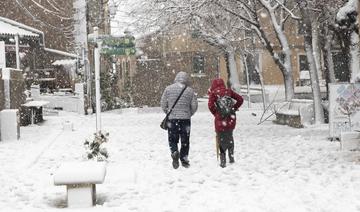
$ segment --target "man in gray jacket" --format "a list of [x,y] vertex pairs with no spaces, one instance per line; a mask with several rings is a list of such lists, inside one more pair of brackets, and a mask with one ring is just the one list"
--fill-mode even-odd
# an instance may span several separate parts
[[[179,159],[184,167],[188,168],[190,165],[188,158],[190,144],[189,140],[190,136],[191,121],[190,120],[192,115],[196,112],[198,105],[196,96],[193,89],[190,87],[190,82],[188,74],[184,72],[180,72],[176,75],[175,82],[171,85],[167,86],[163,93],[161,100],[161,105],[162,109],[166,114],[169,111],[185,86],[187,86],[182,95],[176,104],[169,117],[168,140],[171,153],[171,156],[173,160],[172,164],[174,169],[177,169],[179,166]],[[179,153],[178,148],[179,137],[181,140],[181,148]]]

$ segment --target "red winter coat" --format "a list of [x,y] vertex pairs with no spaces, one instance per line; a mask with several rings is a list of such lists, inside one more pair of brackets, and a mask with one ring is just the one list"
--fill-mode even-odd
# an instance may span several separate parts
[[241,96],[230,89],[226,88],[223,79],[214,79],[208,93],[209,95],[208,107],[210,111],[215,117],[215,131],[218,132],[229,131],[234,129],[236,124],[236,115],[232,115],[224,119],[223,120],[221,116],[216,109],[216,102],[217,98],[221,97],[226,95],[234,99],[236,102],[233,109],[236,111],[242,105],[243,101],[243,100],[242,96]]

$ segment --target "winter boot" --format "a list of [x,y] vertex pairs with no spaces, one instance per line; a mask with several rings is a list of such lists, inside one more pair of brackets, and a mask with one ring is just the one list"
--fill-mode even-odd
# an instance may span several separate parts
[[190,167],[190,164],[188,160],[182,160],[181,163],[183,167],[188,168]]
[[233,150],[229,149],[228,155],[229,157],[229,163],[234,163],[235,162],[234,158],[234,154]]
[[221,153],[220,156],[220,167],[225,168],[226,166],[226,158],[225,153]]
[[176,151],[172,153],[171,156],[173,160],[172,163],[173,168],[176,169],[179,167],[179,153],[180,152]]

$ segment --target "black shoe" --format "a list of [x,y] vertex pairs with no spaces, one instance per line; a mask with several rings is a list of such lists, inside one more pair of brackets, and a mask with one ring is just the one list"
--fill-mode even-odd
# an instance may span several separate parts
[[234,163],[235,161],[233,157],[230,157],[229,159],[229,163]]
[[186,168],[189,168],[190,166],[190,164],[188,160],[187,161],[183,160],[185,161],[181,161],[182,166]]
[[176,169],[179,167],[179,153],[180,152],[176,151],[172,153],[171,156],[173,160],[172,163],[173,168]]
[[234,163],[235,162],[234,158],[234,154],[233,150],[230,150],[230,148],[228,153],[229,159],[229,163]]

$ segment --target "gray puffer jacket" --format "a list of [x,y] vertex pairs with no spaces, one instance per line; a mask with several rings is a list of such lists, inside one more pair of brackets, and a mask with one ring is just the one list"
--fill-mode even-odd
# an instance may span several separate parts
[[[192,115],[196,112],[198,105],[197,99],[193,89],[191,87],[187,87],[175,106],[168,119],[190,119]],[[186,84],[188,86],[190,85],[188,74],[185,72],[180,72],[176,75],[175,82],[171,85],[167,86],[163,93],[161,100],[161,105],[162,109],[166,114],[170,110],[174,103],[177,98]]]

